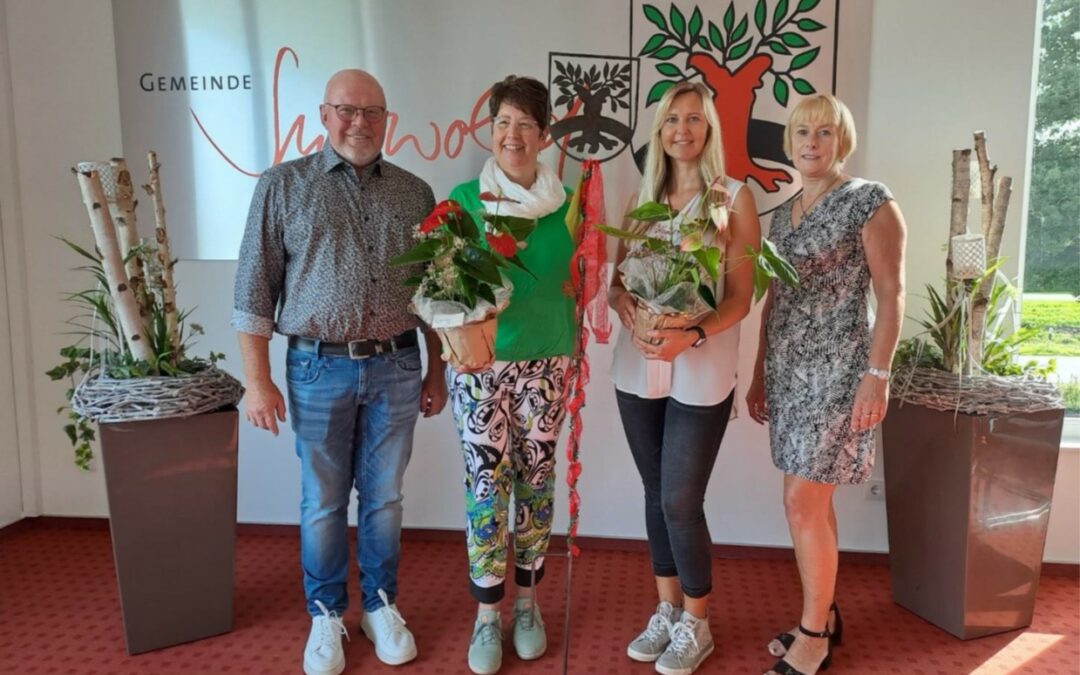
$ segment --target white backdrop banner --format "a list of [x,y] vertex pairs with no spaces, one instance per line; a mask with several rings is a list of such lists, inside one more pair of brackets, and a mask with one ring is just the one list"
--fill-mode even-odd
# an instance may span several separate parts
[[373,73],[385,87],[389,110],[384,156],[427,180],[441,199],[458,183],[475,177],[490,148],[487,88],[509,74],[530,75],[548,83],[553,106],[552,141],[541,156],[572,186],[582,157],[602,159],[611,220],[636,188],[656,100],[674,82],[699,79],[710,87],[722,124],[728,174],[751,184],[763,215],[796,192],[799,181],[782,153],[782,127],[793,104],[808,93],[834,91],[840,0],[733,0],[729,2],[642,2],[635,0],[559,0],[543,2],[400,0],[311,0],[304,2],[233,0],[113,0],[123,146],[137,177],[146,173],[140,159],[150,149],[159,153],[174,254],[183,259],[236,259],[250,198],[257,177],[268,167],[318,151],[325,139],[317,111],[327,78],[339,69],[357,67]]

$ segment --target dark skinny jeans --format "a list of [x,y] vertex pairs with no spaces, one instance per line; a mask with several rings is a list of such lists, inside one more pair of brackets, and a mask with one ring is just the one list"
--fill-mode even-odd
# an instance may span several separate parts
[[646,399],[616,389],[616,397],[625,433],[644,487],[646,525],[654,574],[659,577],[678,577],[684,594],[692,598],[702,598],[712,590],[710,546],[711,542],[703,506],[707,486],[730,415],[734,399],[734,392],[722,403],[711,406],[686,405],[672,398]]

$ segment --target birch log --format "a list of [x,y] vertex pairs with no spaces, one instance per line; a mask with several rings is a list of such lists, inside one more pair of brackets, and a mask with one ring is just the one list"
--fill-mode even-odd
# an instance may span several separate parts
[[[1002,237],[1011,194],[1012,177],[1000,176],[987,189],[987,175],[992,181],[997,169],[989,164],[985,146],[985,135],[981,132],[976,132],[975,139],[982,177],[982,198],[983,230],[986,237],[987,261],[995,261],[999,256]],[[969,341],[969,362],[975,365],[981,365],[984,354],[984,334],[990,296],[993,288],[995,275],[991,274],[984,279],[976,290],[971,310]]]
[[75,171],[95,238],[95,243],[101,255],[105,274],[117,319],[123,329],[128,347],[136,359],[151,362],[154,358],[148,343],[136,300],[126,275],[115,226],[110,214],[98,171],[89,172]]
[[155,238],[157,245],[156,255],[161,272],[162,303],[165,314],[168,336],[174,363],[179,356],[180,346],[175,286],[173,276],[173,263],[167,231],[159,171],[160,167],[155,151],[149,151],[148,156],[150,183],[142,187],[152,197],[155,215]]
[[953,150],[952,173],[952,188],[949,245],[946,265],[947,269],[947,281],[955,282],[953,275],[953,259],[952,238],[966,233],[969,207],[970,183],[970,149]]
[[987,153],[985,131],[976,131],[974,135],[975,143],[975,149],[980,169],[981,195],[981,232],[989,240],[991,223],[993,219],[994,191],[995,176],[998,168],[989,162]]
[[109,203],[111,215],[116,226],[122,256],[125,262],[125,269],[139,308],[140,315],[145,321],[149,314],[149,299],[147,295],[146,282],[143,261],[139,255],[132,255],[132,251],[140,245],[135,209],[138,203],[134,198],[134,188],[125,158],[112,158],[110,164],[116,181],[116,192],[113,199]]

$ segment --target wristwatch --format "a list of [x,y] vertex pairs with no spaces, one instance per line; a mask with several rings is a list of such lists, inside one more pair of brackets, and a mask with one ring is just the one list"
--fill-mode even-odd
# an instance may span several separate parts
[[699,347],[707,341],[707,335],[703,329],[699,326],[690,326],[684,329],[687,331],[694,331],[697,335],[697,339],[690,345],[694,348]]
[[866,374],[870,375],[884,381],[888,381],[890,378],[890,371],[886,369],[879,369],[874,367],[870,367],[866,370]]

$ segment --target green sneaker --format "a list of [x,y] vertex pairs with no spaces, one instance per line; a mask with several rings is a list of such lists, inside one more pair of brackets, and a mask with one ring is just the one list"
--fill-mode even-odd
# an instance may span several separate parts
[[515,650],[519,657],[524,660],[531,660],[536,659],[543,655],[546,650],[547,644],[545,629],[538,605],[532,599],[519,597],[515,600],[513,622],[513,642]]
[[496,610],[481,610],[478,615],[470,642],[468,653],[468,664],[471,672],[477,675],[493,675],[498,672],[501,666],[503,636],[500,613]]

